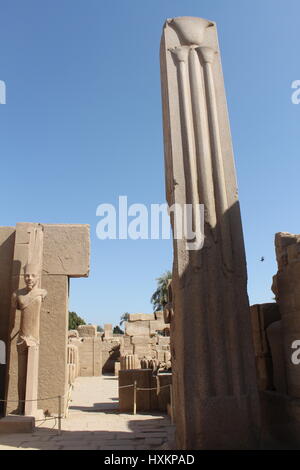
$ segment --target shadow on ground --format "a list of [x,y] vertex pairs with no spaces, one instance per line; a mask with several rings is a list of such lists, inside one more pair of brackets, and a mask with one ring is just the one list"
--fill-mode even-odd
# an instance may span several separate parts
[[45,428],[41,428],[37,427],[35,432],[31,434],[0,435],[0,450],[9,450],[13,449],[24,450],[36,449],[37,450],[121,450],[150,450],[164,448],[167,442],[172,442],[174,438],[174,426],[171,426],[169,418],[160,414],[156,418],[146,419],[149,414],[145,415],[145,419],[131,419],[128,424],[129,429],[128,432],[99,430],[93,431],[67,431],[63,430],[59,436],[57,429]]

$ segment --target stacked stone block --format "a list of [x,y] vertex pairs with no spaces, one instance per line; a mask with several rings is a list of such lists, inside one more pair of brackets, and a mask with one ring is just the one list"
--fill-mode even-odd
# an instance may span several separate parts
[[[137,368],[141,368],[141,361],[145,359],[149,361],[154,360],[158,362],[163,362],[170,361],[170,336],[162,336],[163,333],[169,335],[169,324],[164,324],[163,312],[157,312],[154,314],[143,314],[145,313],[130,314],[128,320],[125,325],[125,333],[121,347],[121,358],[133,355],[139,360],[135,362]],[[121,359],[121,370],[124,368],[128,368],[128,361]]]

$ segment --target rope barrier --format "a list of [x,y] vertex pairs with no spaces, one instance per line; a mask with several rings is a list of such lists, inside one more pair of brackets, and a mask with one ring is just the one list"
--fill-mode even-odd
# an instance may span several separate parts
[[69,394],[68,392],[63,395],[42,398],[32,399],[24,399],[14,400],[0,399],[0,403],[18,403],[18,404],[22,403],[35,402],[51,400],[56,399],[58,400],[58,414],[57,416],[49,417],[45,416],[44,418],[40,419],[35,419],[35,422],[41,422],[41,423],[51,419],[55,419],[55,421],[54,428],[56,424],[56,418],[58,421],[58,435],[62,434],[61,433],[62,408],[62,399],[67,397]]
[[[145,391],[157,390],[157,388],[156,387],[152,388],[145,388],[137,387],[137,390],[140,391],[147,390]],[[119,389],[130,388],[130,387],[134,387],[134,384],[129,384],[131,385],[119,386]],[[167,388],[169,388],[171,384],[166,385],[162,386],[161,385],[160,389]]]
[[13,403],[28,402],[43,401],[48,400],[61,398],[65,398],[66,396],[66,394],[61,396],[62,395],[57,396],[42,398],[32,399],[16,400],[12,400],[0,399],[0,402]]

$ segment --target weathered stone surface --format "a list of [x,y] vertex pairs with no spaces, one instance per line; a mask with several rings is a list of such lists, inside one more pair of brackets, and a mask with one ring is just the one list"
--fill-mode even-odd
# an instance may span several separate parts
[[104,338],[111,338],[113,335],[113,331],[112,324],[104,324]]
[[135,345],[146,345],[150,344],[151,340],[149,336],[132,336],[131,339],[131,343]]
[[150,328],[149,321],[136,321],[132,322],[126,322],[125,329],[125,331],[126,335],[131,336],[149,336],[150,332]]
[[[268,341],[270,345],[272,360],[273,379],[272,381],[275,389],[278,393],[287,394],[286,371],[284,357],[284,353],[282,337],[282,332],[281,321],[277,321],[270,324],[266,330]],[[271,387],[268,388],[271,389]]]
[[155,335],[157,331],[163,331],[167,328],[169,328],[169,324],[165,324],[163,320],[159,319],[161,320],[156,320],[150,321],[150,333],[151,335]]
[[161,345],[169,345],[170,343],[170,337],[167,337],[161,336],[159,334],[158,339],[158,344]]
[[[39,385],[38,394],[40,398],[60,396],[65,397],[67,391],[68,384],[67,367],[67,342],[68,320],[68,280],[67,276],[61,276],[43,275],[43,287],[47,290],[48,294],[42,307],[41,314],[40,345],[39,378]],[[50,399],[52,400],[40,402],[39,407],[52,413],[58,413],[58,399]],[[62,404],[64,410],[65,398],[62,398]]]
[[[174,256],[172,282],[174,316],[171,325],[171,334],[174,377],[174,397],[176,414],[177,446],[181,449],[224,449],[255,448],[257,443],[259,420],[259,410],[256,377],[247,292],[247,278],[244,245],[231,140],[219,48],[215,23],[201,18],[183,17],[166,20],[161,41],[161,67],[167,199],[169,206],[192,204],[197,237],[187,246],[185,237],[173,238]],[[197,204],[204,204],[204,233],[202,233]],[[171,220],[174,234],[176,229],[173,216]]]
[[254,347],[256,366],[258,385],[259,390],[270,390],[273,386],[273,373],[271,352],[269,346],[266,330],[270,324],[280,319],[280,315],[278,307],[276,303],[267,303],[269,304],[254,305],[250,307],[250,312],[252,327],[252,331]]
[[78,330],[69,330],[68,333],[68,338],[79,338],[79,335]]
[[135,344],[134,347],[134,354],[141,358],[145,356],[147,356],[151,354],[151,350],[149,345],[148,344],[144,345],[140,344]]
[[90,337],[84,337],[77,344],[79,355],[79,376],[90,377],[97,376],[101,375],[102,371],[102,339],[96,336],[92,336]]
[[33,433],[35,424],[35,420],[34,417],[20,416],[7,416],[7,417],[0,419],[0,434],[5,433],[5,434],[26,433]]
[[120,362],[115,362],[115,364],[114,375],[117,376],[119,375],[119,372],[121,368],[121,366]]
[[142,321],[147,321],[154,320],[154,314],[137,313],[135,314],[129,314],[129,322]]
[[44,224],[44,259],[43,270],[45,274],[66,275],[70,277],[87,277],[89,274],[90,264],[89,260],[90,254],[90,242],[89,225],[58,225]]
[[78,327],[78,331],[79,337],[96,337],[97,333],[97,326],[95,325],[79,325]]
[[[145,390],[137,390],[136,401],[136,405],[137,411],[157,410],[166,411],[168,402],[170,404],[170,387],[164,387],[172,382],[172,374],[162,374],[157,378],[152,376],[152,370],[148,369],[142,369],[138,370],[121,370],[119,373],[119,386],[132,385],[136,380],[138,389],[140,388]],[[133,387],[128,388],[119,388],[119,401],[120,411],[133,411]],[[158,388],[159,393],[157,393],[157,386],[162,388]]]

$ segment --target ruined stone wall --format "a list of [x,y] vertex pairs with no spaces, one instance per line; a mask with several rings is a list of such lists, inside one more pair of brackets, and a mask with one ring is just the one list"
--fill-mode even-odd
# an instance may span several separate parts
[[102,354],[102,341],[97,335],[97,327],[93,325],[80,325],[76,333],[69,331],[69,344],[76,346],[78,353],[78,375],[88,377],[97,376],[101,375],[102,362],[101,358]]
[[[64,410],[68,384],[67,349],[69,283],[69,277],[87,277],[89,273],[89,226],[85,225],[43,224],[44,235],[43,264],[41,284],[43,288],[47,290],[48,294],[42,305],[40,316],[39,376],[38,383],[38,397],[42,398],[61,395],[63,399],[62,405]],[[32,224],[28,223],[18,223],[13,233],[17,233],[11,257],[13,269],[8,281],[10,285],[9,292],[23,286],[23,269],[28,260],[27,256],[28,230]],[[13,312],[9,311],[7,315],[10,325],[7,340],[10,347],[8,368],[9,372],[6,380],[7,398],[11,400],[18,400],[17,388],[18,382],[18,356],[16,346],[20,324],[20,311]],[[58,413],[58,400],[47,400],[39,403],[39,407],[51,413]],[[8,404],[6,412],[10,413],[17,405]]]
[[120,359],[120,352],[122,347],[123,341],[123,335],[113,335],[112,333],[108,337],[105,333],[101,335],[102,341],[102,373],[114,373],[115,369],[115,365]]
[[280,442],[284,445],[300,447],[300,364],[296,364],[292,359],[294,341],[300,341],[300,236],[284,232],[275,234],[275,245],[278,270],[273,279],[272,289],[275,295],[276,303],[270,304],[255,305],[251,307],[252,330],[255,348],[256,366],[260,395],[260,399],[262,414],[262,439],[268,442]]
[[159,362],[165,362],[170,360],[170,348],[169,325],[164,323],[163,312],[157,312],[154,314],[143,314],[145,313],[130,314],[128,320],[125,325],[125,333],[122,346],[121,347],[121,357],[128,355],[135,355],[140,362],[143,358],[155,360]]

